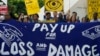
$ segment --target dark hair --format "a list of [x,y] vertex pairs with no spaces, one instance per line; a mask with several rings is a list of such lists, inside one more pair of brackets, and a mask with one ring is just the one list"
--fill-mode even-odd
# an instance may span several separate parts
[[53,11],[54,14],[54,12],[57,13],[57,11]]
[[47,12],[46,15],[51,15],[51,13],[49,12]]
[[36,15],[38,17],[40,16],[38,14],[33,14],[33,16]]
[[77,12],[71,12],[74,13],[77,15]]
[[95,11],[93,15],[97,15],[98,17],[98,13],[96,12]]

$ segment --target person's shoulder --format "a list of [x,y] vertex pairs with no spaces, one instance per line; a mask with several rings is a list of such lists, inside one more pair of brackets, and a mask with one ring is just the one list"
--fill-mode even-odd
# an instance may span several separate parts
[[100,18],[97,20],[100,21]]
[[100,22],[100,21],[99,17],[97,20],[93,20],[93,19],[89,21],[92,22]]
[[90,19],[90,22],[94,22],[93,18],[91,21]]

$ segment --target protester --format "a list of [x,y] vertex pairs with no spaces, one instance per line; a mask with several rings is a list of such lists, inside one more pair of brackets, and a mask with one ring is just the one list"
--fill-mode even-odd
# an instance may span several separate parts
[[70,9],[65,16],[65,22],[70,23]]
[[77,23],[78,22],[77,19],[77,13],[75,12],[73,12],[71,17],[70,20],[71,23]]
[[82,18],[81,22],[84,23],[89,22],[89,18],[86,16]]
[[23,22],[26,23],[30,23],[30,21],[27,15],[24,15],[24,17]]
[[85,17],[82,18],[82,23],[86,23],[87,21]]
[[64,17],[65,16],[61,13],[59,13],[58,18],[58,22],[65,22]]
[[[39,23],[37,22],[46,23],[58,23],[62,22],[71,23],[76,23],[80,22],[79,17],[78,17],[76,12],[72,12],[72,16],[70,16],[70,11],[64,16],[62,12],[59,13],[56,11],[53,12],[53,17],[51,17],[51,13],[50,12],[46,12],[45,17],[46,18],[42,21],[39,20],[39,15],[38,14],[34,14],[30,16],[26,15],[23,14],[25,13],[20,13],[19,16],[18,21],[28,23],[32,22],[30,23]],[[81,21],[83,23],[88,22],[99,22],[100,20],[98,17],[98,13],[96,11],[93,15],[93,19],[90,21],[88,17],[87,16],[82,18]],[[7,19],[11,19],[11,15],[8,13],[4,15],[2,14],[0,14],[0,22],[1,22],[6,19],[7,21]],[[14,19],[13,16],[12,18]],[[7,15],[8,15],[8,16],[7,17]]]
[[24,18],[24,13],[21,13],[18,18],[18,21],[23,22]]
[[55,20],[51,18],[51,13],[49,12],[47,12],[45,16],[46,17],[43,22],[46,23],[55,23]]
[[10,14],[8,13],[7,13],[4,15],[6,21],[7,20],[11,20],[12,19]]
[[32,17],[31,21],[32,23],[36,23],[40,22],[39,19],[39,15],[37,14],[33,14]]
[[12,22],[16,22],[16,20],[12,18],[10,14],[8,13],[7,13],[3,15],[3,19],[4,18],[2,22],[3,23]]
[[53,18],[55,21],[56,23],[58,20],[58,13],[59,12],[55,11],[53,13]]
[[93,19],[89,22],[100,22],[100,19],[98,17],[98,13],[96,11],[93,15]]
[[79,15],[78,17],[77,15],[76,20],[79,24],[80,22]]
[[86,15],[85,18],[86,18],[86,22],[90,22],[90,18],[89,20],[88,15]]

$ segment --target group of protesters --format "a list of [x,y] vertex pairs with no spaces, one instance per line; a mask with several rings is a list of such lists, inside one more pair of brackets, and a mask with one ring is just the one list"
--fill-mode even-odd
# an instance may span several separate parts
[[100,20],[98,17],[98,13],[96,12],[94,12],[93,17],[91,20],[87,17],[89,16],[84,16],[80,21],[79,15],[78,17],[77,12],[72,12],[72,15],[69,14],[71,13],[67,13],[65,16],[62,12],[59,13],[56,11],[53,12],[53,17],[51,17],[51,13],[50,12],[46,12],[44,16],[44,20],[40,21],[42,20],[39,20],[39,15],[38,14],[34,14],[30,16],[24,15],[24,13],[21,13],[19,16],[18,21],[28,23],[32,23],[36,22],[37,24],[37,22],[42,23],[57,23],[61,22],[72,23],[78,23],[91,22],[99,22]]
[[[94,12],[93,17],[90,21],[88,17],[89,16],[84,16],[80,21],[78,14],[77,16],[77,12],[72,12],[72,15],[69,14],[71,13],[67,13],[65,16],[62,12],[59,13],[56,11],[53,12],[53,17],[51,17],[51,13],[50,12],[46,12],[44,16],[44,20],[40,21],[42,20],[39,20],[39,15],[38,14],[34,14],[29,16],[24,14],[25,13],[20,13],[18,19],[17,17],[17,21],[27,23],[58,23],[62,22],[69,23],[79,23],[92,22],[99,22],[100,20],[98,17],[98,13],[96,12]],[[14,19],[10,13],[8,13],[4,15],[2,14],[0,14],[0,22],[3,21],[3,20],[9,18],[7,19],[11,18]]]

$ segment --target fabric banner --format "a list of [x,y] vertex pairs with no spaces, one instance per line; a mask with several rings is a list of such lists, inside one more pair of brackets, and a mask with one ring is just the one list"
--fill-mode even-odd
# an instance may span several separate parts
[[6,14],[8,11],[7,0],[0,0],[0,14]]
[[38,2],[38,0],[25,0],[25,3],[28,16],[29,15],[31,15],[39,12],[40,10]]
[[12,20],[8,21],[7,21],[3,23],[0,23],[0,56],[7,56],[5,55],[12,56],[100,56],[100,22],[90,23],[75,23],[77,24],[61,23],[52,24],[42,23],[22,23]]
[[91,20],[93,18],[93,14],[94,12],[98,12],[99,19],[100,17],[100,0],[88,0],[88,16]]
[[59,12],[63,11],[63,0],[45,0],[45,10],[48,11],[57,11]]

